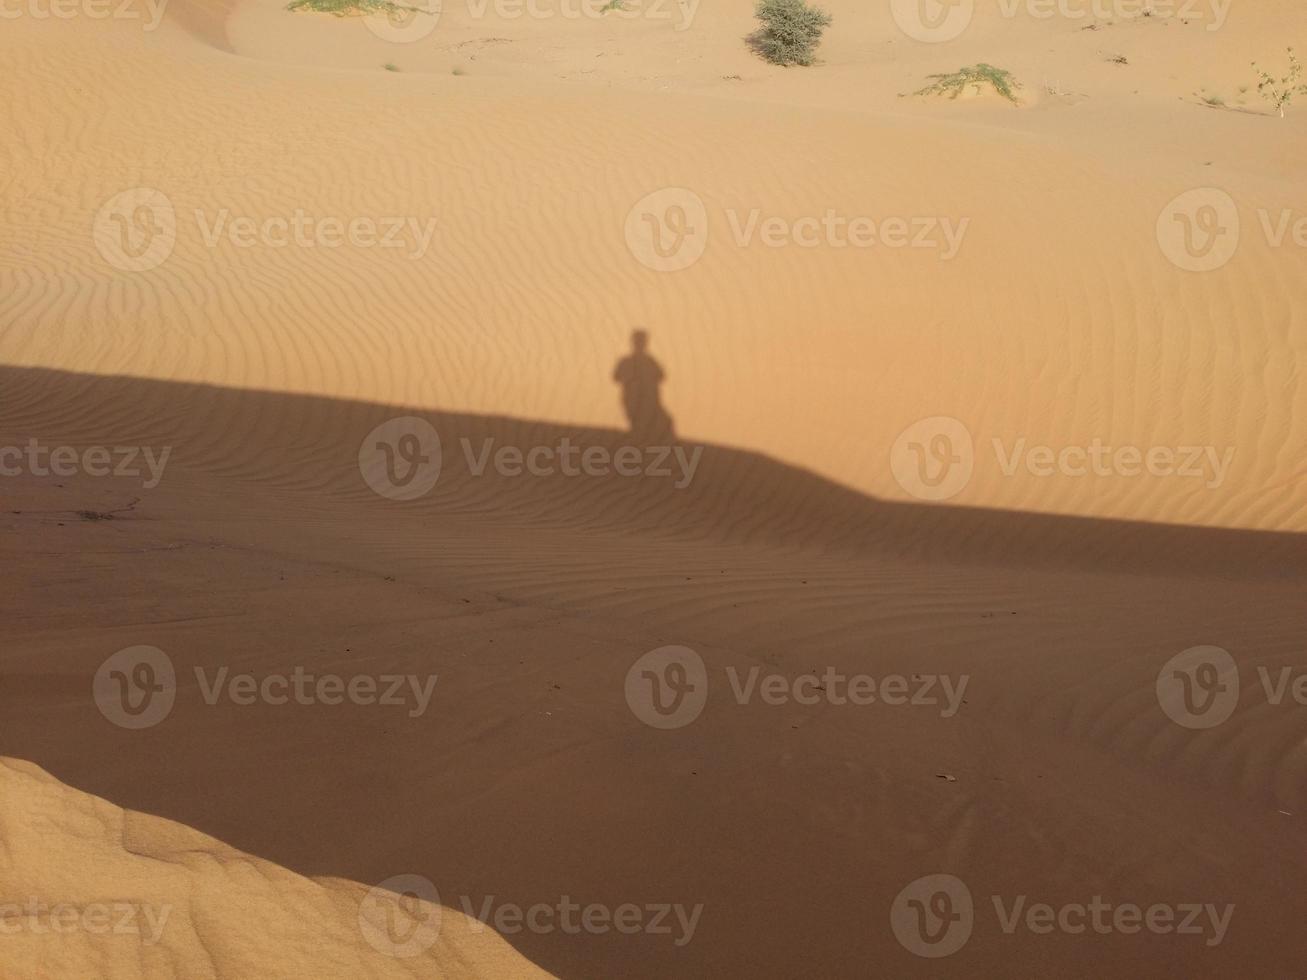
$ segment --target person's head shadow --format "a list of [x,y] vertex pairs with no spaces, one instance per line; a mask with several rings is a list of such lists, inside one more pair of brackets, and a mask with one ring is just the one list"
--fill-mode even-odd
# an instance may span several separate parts
[[645,329],[636,329],[631,336],[631,352],[618,360],[612,379],[621,387],[622,405],[627,418],[630,434],[646,445],[671,442],[675,439],[673,419],[661,403],[660,386],[666,376],[660,364],[648,353],[649,335]]

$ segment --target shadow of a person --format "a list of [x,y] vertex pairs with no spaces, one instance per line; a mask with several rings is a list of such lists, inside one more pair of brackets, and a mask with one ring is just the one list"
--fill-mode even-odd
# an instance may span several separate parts
[[670,443],[674,438],[673,420],[661,403],[659,387],[665,377],[663,369],[653,357],[647,353],[648,332],[638,328],[631,334],[632,352],[618,361],[612,377],[622,388],[622,401],[632,435],[647,445]]

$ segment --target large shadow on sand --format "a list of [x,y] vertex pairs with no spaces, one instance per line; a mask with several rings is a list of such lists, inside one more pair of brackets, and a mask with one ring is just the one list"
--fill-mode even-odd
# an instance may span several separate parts
[[[321,398],[9,367],[0,369],[0,444],[173,446],[168,471],[152,491],[108,477],[6,477],[7,639],[0,657],[0,754],[34,761],[68,783],[128,807],[173,818],[295,871],[374,883],[398,874],[425,874],[448,904],[559,902],[706,904],[698,938],[679,948],[667,936],[509,933],[506,938],[539,965],[566,977],[724,975],[730,965],[774,976],[863,968],[882,946],[871,911],[830,903],[830,881],[862,871],[887,842],[857,841],[858,809],[831,815],[829,806],[893,807],[873,772],[824,771],[833,735],[802,743],[801,718],[774,714],[737,726],[712,719],[674,734],[640,726],[621,701],[622,678],[635,654],[677,640],[652,614],[623,617],[622,596],[675,579],[700,556],[743,556],[778,569],[841,561],[871,599],[898,568],[925,562],[979,582],[1010,573],[1034,590],[1043,576],[1104,576],[1196,602],[1221,596],[1228,582],[1289,591],[1307,581],[1307,541],[1298,535],[1171,526],[879,501],[751,451],[673,442],[685,455],[702,448],[692,479],[679,487],[674,453],[668,475],[524,476],[474,468],[482,447],[602,446],[614,460],[631,433],[492,416],[443,413]],[[430,670],[441,677],[430,714],[204,703],[190,672],[199,667],[254,673],[308,663],[370,672]],[[137,642],[168,648],[181,678],[177,708],[155,728],[131,732],[107,723],[91,701],[91,677],[107,655]],[[405,414],[424,418],[441,437],[442,469],[431,491],[413,500],[388,499],[364,483],[359,450],[383,422]],[[532,601],[530,581],[567,578],[579,555],[600,569],[607,591],[572,608]],[[871,767],[884,746],[874,729],[861,750]],[[952,791],[924,761],[925,792]],[[631,631],[616,650],[608,618]],[[687,592],[698,603],[731,600]]]
[[[400,416],[420,416],[442,436],[440,479],[431,492],[392,513],[413,516],[501,506],[569,531],[577,527],[775,545],[807,552],[867,557],[909,557],[970,564],[1003,565],[1015,559],[1026,567],[1231,579],[1295,579],[1307,573],[1307,536],[1289,533],[1187,526],[876,499],[760,453],[677,438],[654,387],[641,381],[631,394],[633,432],[487,415],[476,415],[185,383],[86,375],[34,368],[0,367],[0,432],[11,442],[37,436],[44,442],[171,445],[170,465],[201,479],[205,473],[256,487],[302,490],[327,502],[335,495],[367,499],[370,494],[357,466],[359,446],[374,427]],[[565,444],[577,447],[603,448],[609,472],[570,476],[556,454],[550,474],[502,473],[487,450]],[[618,472],[616,452],[629,446],[641,450],[640,460]],[[658,440],[643,439],[639,428],[651,425]]]

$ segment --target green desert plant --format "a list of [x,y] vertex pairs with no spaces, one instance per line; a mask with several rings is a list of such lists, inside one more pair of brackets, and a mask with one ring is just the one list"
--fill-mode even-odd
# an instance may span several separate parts
[[762,27],[749,39],[752,46],[767,61],[783,66],[797,65],[808,66],[814,63],[816,50],[824,31],[832,22],[832,16],[824,10],[811,6],[804,0],[758,0],[754,15],[762,22]]
[[1291,104],[1295,94],[1307,94],[1307,85],[1302,82],[1303,70],[1294,50],[1291,46],[1288,50],[1289,69],[1286,74],[1278,79],[1253,61],[1252,65],[1259,78],[1258,93],[1275,108],[1282,119],[1285,115],[1285,107]]
[[920,95],[945,95],[954,100],[969,86],[991,85],[999,95],[1016,105],[1018,101],[1014,91],[1022,86],[1008,71],[983,63],[964,67],[953,73],[935,74],[926,77],[936,80],[932,84],[913,94]]
[[391,72],[399,72],[400,70],[398,66],[393,63],[387,63],[383,65],[384,70]]
[[398,14],[407,11],[429,13],[419,8],[393,2],[393,0],[293,0],[286,6],[289,11],[310,10],[339,17],[367,15],[378,13]]

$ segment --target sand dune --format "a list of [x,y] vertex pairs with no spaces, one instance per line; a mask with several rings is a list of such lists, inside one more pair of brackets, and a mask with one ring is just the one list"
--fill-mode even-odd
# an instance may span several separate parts
[[[813,69],[768,67],[746,47],[753,5],[743,0],[606,14],[515,16],[503,4],[445,3],[430,33],[408,44],[384,40],[360,18],[287,11],[279,0],[172,0],[159,18],[6,18],[0,50],[11,84],[0,107],[0,422],[7,639],[0,657],[0,907],[6,906],[0,977],[765,976],[1289,976],[1300,964],[1307,713],[1294,699],[1306,632],[1305,356],[1307,107],[1276,119],[1257,97],[1250,59],[1281,65],[1303,18],[1291,0],[1146,17],[1033,17],[1019,4],[978,0],[965,33],[948,43],[919,43],[896,26],[893,6],[828,0],[835,21]],[[831,702],[738,700],[736,678],[829,673],[963,683],[950,709]],[[297,672],[432,679],[414,705],[239,702],[212,679]],[[1200,905],[1199,934],[1004,930],[1001,910],[1025,902]],[[698,719],[672,731],[644,725],[624,686],[639,657],[670,645],[697,651],[710,693]],[[949,958],[925,959],[894,931],[910,883],[939,872],[966,881],[976,906],[968,941]],[[117,650],[158,649],[177,679],[170,714],[140,729],[117,723],[93,683]],[[1171,657],[1201,646],[1225,649],[1239,681],[1220,725],[1186,728],[1162,694]],[[638,327],[649,332],[676,438],[629,433],[613,372]],[[369,888],[398,879],[432,882],[440,930],[412,959],[377,950],[370,927],[393,911]],[[57,937],[31,928],[31,901],[173,910],[159,942],[84,928]],[[638,475],[505,472],[481,452],[636,449]],[[383,425],[418,418],[439,436],[439,473],[411,500],[387,472],[407,444]],[[913,96],[933,75],[984,61],[1013,71],[1019,98]],[[562,907],[637,908],[639,929],[532,927],[475,912]],[[95,475],[95,448],[135,450],[128,473]],[[74,453],[67,475],[24,455],[31,445]],[[1207,249],[1187,248],[1212,213],[1223,223]],[[855,221],[874,222],[876,244],[851,241]]]
[[[0,817],[6,860],[1,906],[8,921],[0,976],[111,977],[184,975],[192,977],[349,975],[362,978],[439,976],[540,975],[490,931],[474,932],[455,911],[440,912],[440,944],[416,956],[399,958],[359,942],[361,908],[376,905],[385,915],[384,901],[349,882],[306,879],[235,850],[189,828],[117,807],[67,787],[28,763],[0,759],[3,807]],[[385,936],[383,919],[376,937]]]
[[[39,214],[20,213],[13,234],[48,243],[15,271],[7,345],[12,363],[356,397],[396,404],[604,425],[620,424],[608,375],[632,325],[648,326],[670,371],[666,394],[688,436],[767,452],[879,497],[903,497],[883,459],[899,432],[921,417],[958,417],[980,444],[1085,445],[1092,441],[1235,449],[1236,476],[1211,493],[1185,480],[1052,481],[1004,475],[992,453],[958,502],[974,506],[1282,530],[1300,530],[1303,507],[1283,492],[1302,474],[1292,449],[1305,441],[1292,361],[1268,356],[1301,329],[1292,305],[1306,268],[1303,248],[1273,249],[1256,235],[1256,208],[1307,210],[1300,186],[1207,158],[1141,154],[1131,168],[1058,146],[1060,132],[1030,133],[1032,116],[997,107],[1007,125],[942,129],[930,105],[912,117],[833,119],[833,111],[603,94],[584,88],[522,93],[512,81],[376,73],[341,75],[236,59],[192,45],[185,56],[205,71],[182,73],[151,35],[127,34],[119,62],[94,61],[96,36],[61,38],[68,69],[52,74],[39,46],[19,45],[14,70],[31,73],[50,108],[73,107],[90,118],[60,124],[76,150],[56,166],[85,204],[50,199]],[[760,217],[837,214],[967,221],[955,258],[941,229],[932,248],[826,249],[736,247],[732,236],[756,208]],[[1234,259],[1209,278],[1174,267],[1158,247],[1153,226],[1166,203],[1189,186],[1222,186],[1245,202],[1247,228]],[[159,184],[178,216],[177,245],[165,264],[146,275],[116,274],[82,232],[102,201],[139,184]],[[621,231],[629,210],[650,191],[686,185],[708,206],[713,236],[701,261],[670,279],[633,261]],[[307,218],[404,218],[399,248],[242,248],[232,241],[231,221],[288,220]],[[1302,147],[1301,126],[1176,104],[1209,146]],[[24,170],[8,193],[29,200],[43,172]],[[158,178],[141,169],[139,140],[156,148]],[[1259,315],[1239,319],[1236,304],[1256,294]],[[45,113],[13,120],[23,138]],[[316,29],[366,31],[322,17]],[[801,353],[787,350],[796,331],[806,338]]]

